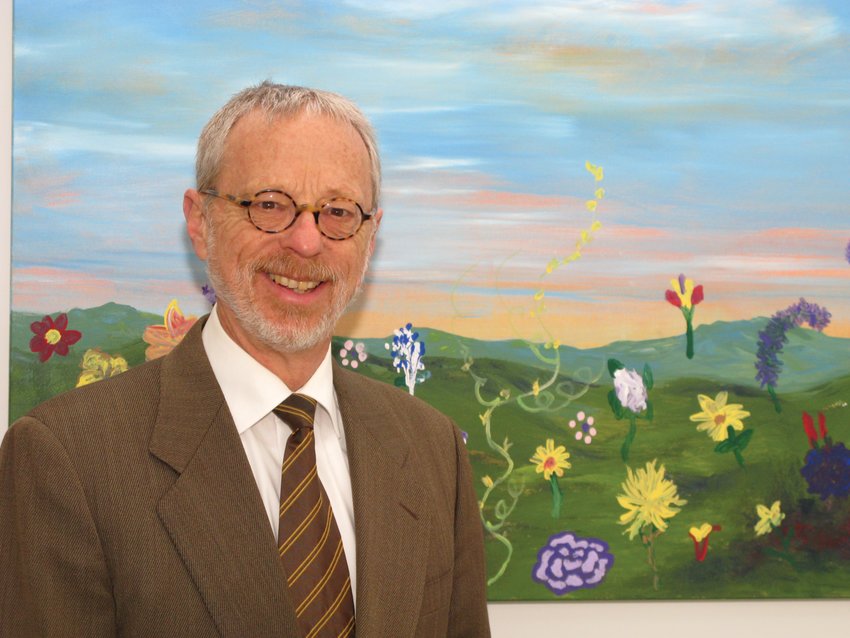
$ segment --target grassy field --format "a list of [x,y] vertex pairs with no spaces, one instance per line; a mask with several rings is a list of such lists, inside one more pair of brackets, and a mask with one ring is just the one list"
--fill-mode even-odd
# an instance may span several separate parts
[[[627,464],[620,458],[620,447],[628,429],[628,420],[616,421],[606,398],[612,383],[607,373],[581,397],[559,411],[531,413],[510,403],[492,413],[492,439],[501,443],[506,435],[514,443],[509,452],[516,466],[511,477],[522,482],[522,493],[503,530],[514,550],[503,576],[490,586],[490,600],[545,600],[558,598],[530,577],[540,548],[551,535],[567,530],[606,541],[616,560],[603,583],[595,588],[574,591],[567,596],[577,599],[830,598],[850,596],[850,510],[847,499],[827,502],[807,492],[807,485],[800,473],[809,446],[801,421],[801,411],[816,412],[850,397],[850,375],[805,392],[781,395],[782,413],[777,413],[767,393],[750,387],[725,386],[714,381],[683,379],[655,386],[650,393],[656,411],[652,422],[640,421]],[[633,470],[657,459],[675,483],[680,497],[688,501],[654,543],[659,582],[657,591],[640,536],[630,541],[618,519],[626,511],[616,502],[629,465]],[[452,416],[469,435],[468,447],[480,496],[484,491],[483,476],[495,477],[504,471],[505,462],[488,448],[479,416],[484,410],[473,397],[474,382],[457,361],[430,357],[431,378],[417,387],[417,395]],[[715,395],[721,390],[729,391],[729,403],[741,403],[751,414],[743,423],[755,433],[743,455],[745,466],[740,468],[733,455],[714,452],[715,443],[688,418],[700,410],[697,394]],[[552,489],[529,460],[548,437],[567,448],[572,466],[559,481],[564,501],[559,518],[552,518]],[[529,390],[539,371],[500,361],[477,360],[471,370],[489,378],[490,397],[503,388],[512,388],[512,395]],[[778,499],[786,517],[774,532],[757,538],[754,529],[757,503],[769,506]],[[575,440],[567,424],[579,410],[595,417],[598,434],[589,445]],[[825,412],[831,436],[835,442],[850,440],[850,409],[836,407]],[[711,534],[706,559],[698,563],[688,529],[707,522],[723,528]],[[487,544],[489,575],[495,575],[506,559],[507,549],[491,538]],[[365,372],[390,383],[394,377],[387,364],[371,359]],[[483,515],[493,522],[493,508],[498,497],[510,501],[506,491],[497,492],[484,508]]]
[[[628,420],[616,420],[607,401],[612,384],[602,352],[582,354],[581,365],[593,364],[595,382],[588,385],[571,379],[574,349],[562,349],[561,374],[557,379],[575,398],[557,395],[547,408],[547,391],[531,396],[534,380],[545,386],[552,367],[533,363],[516,348],[461,340],[444,333],[430,342],[426,362],[430,378],[417,386],[415,395],[452,416],[467,436],[479,499],[485,494],[485,477],[496,479],[507,471],[507,462],[489,443],[501,445],[508,436],[513,467],[509,480],[498,486],[482,506],[482,517],[495,524],[497,501],[512,502],[506,487],[514,484],[519,495],[516,505],[499,530],[512,549],[488,535],[487,550],[490,600],[549,600],[559,598],[530,577],[539,551],[551,535],[567,531],[605,541],[614,560],[603,581],[594,588],[578,589],[566,595],[571,599],[838,598],[850,596],[850,506],[847,498],[823,500],[809,492],[800,471],[809,447],[800,414],[824,411],[833,442],[850,442],[850,374],[840,375],[809,388],[780,393],[782,412],[777,412],[768,394],[753,384],[740,383],[740,371],[725,385],[716,365],[707,378],[675,378],[661,374],[649,394],[655,408],[653,421],[640,420],[627,463],[621,459],[620,448],[629,426]],[[56,355],[43,365],[29,349],[29,323],[42,317],[13,312],[12,323],[10,416],[14,419],[39,402],[76,385],[82,353],[91,346],[124,356],[132,367],[144,361],[143,327],[163,321],[160,317],[110,303],[102,308],[69,312],[70,326],[84,333],[67,358]],[[662,466],[686,503],[654,541],[657,587],[640,536],[630,541],[618,519],[625,511],[617,501],[629,468],[638,469],[653,461]],[[715,395],[722,390],[751,414],[743,423],[754,432],[741,467],[732,454],[715,453],[715,443],[688,418],[701,410],[697,394]],[[559,517],[552,518],[552,488],[529,460],[549,438],[566,447],[572,467],[558,481],[564,497]],[[358,371],[389,384],[399,381],[386,351],[377,343],[369,343],[370,357]],[[757,504],[769,506],[777,499],[786,518],[771,533],[756,537]],[[567,423],[580,411],[593,416],[598,433],[589,445],[576,441]],[[476,399],[474,375],[485,380],[481,397],[490,400],[509,390],[509,399],[490,413],[491,441],[487,439],[481,417],[486,408]],[[709,548],[704,561],[697,561],[689,529],[707,523],[722,527],[709,536]],[[463,359],[465,348],[484,348],[472,363]],[[812,337],[805,335],[795,341],[812,350]],[[507,358],[492,357],[493,353],[514,353]],[[630,345],[630,352],[641,352],[639,344]],[[515,399],[527,394],[524,407]],[[798,377],[794,388],[806,385]],[[741,371],[746,363],[732,362]]]

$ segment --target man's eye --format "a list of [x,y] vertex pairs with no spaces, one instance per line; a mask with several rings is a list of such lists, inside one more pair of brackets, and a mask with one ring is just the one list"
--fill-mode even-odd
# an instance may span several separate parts
[[335,207],[327,206],[324,210],[327,215],[331,217],[340,218],[344,218],[348,217],[352,215],[351,211],[344,208],[339,207]]
[[262,201],[257,201],[252,204],[252,206],[260,210],[267,211],[279,211],[283,209],[283,207],[280,203],[273,201],[264,200]]

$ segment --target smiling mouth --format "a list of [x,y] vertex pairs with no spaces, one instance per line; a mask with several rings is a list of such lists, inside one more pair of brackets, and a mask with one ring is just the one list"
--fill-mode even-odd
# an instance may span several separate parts
[[306,293],[314,289],[323,282],[309,281],[301,281],[292,279],[272,273],[268,273],[270,279],[276,284],[301,294]]

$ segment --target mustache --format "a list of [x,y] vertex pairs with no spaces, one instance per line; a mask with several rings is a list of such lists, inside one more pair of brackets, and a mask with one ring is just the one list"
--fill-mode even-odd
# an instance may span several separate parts
[[325,281],[334,282],[342,278],[343,274],[340,270],[322,262],[304,259],[289,255],[255,259],[251,262],[250,269],[257,272],[269,272],[281,275],[291,279],[307,281]]

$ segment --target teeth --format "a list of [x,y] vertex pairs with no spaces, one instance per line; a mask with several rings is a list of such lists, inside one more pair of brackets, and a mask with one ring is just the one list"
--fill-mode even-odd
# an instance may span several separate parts
[[301,281],[290,279],[280,275],[269,273],[269,278],[277,284],[285,287],[296,292],[303,293],[307,292],[317,287],[320,282]]

